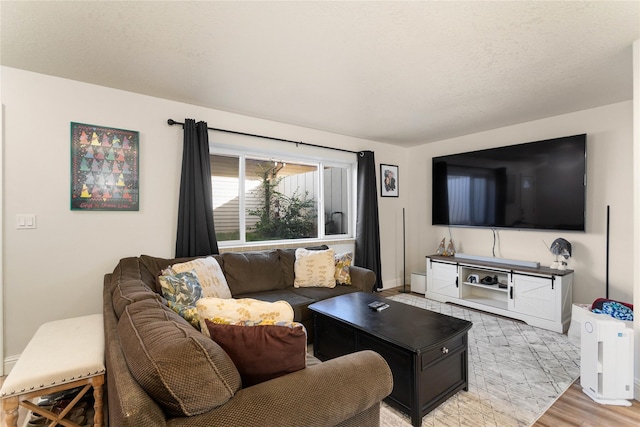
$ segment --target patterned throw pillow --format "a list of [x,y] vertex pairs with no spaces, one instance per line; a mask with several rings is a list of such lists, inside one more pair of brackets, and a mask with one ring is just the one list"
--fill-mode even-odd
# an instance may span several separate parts
[[164,298],[167,300],[167,305],[186,320],[197,329],[200,330],[200,321],[195,304],[202,296],[202,289],[197,276],[194,270],[176,273],[167,268],[158,278]]
[[295,322],[278,323],[274,325],[264,325],[260,322],[254,323],[261,326],[244,326],[253,322],[242,322],[238,325],[218,324],[206,319],[205,324],[211,338],[224,349],[234,363],[240,374],[243,387],[248,387],[305,368],[306,364],[306,349],[307,335],[303,325]]
[[206,336],[209,332],[204,319],[208,319],[217,324],[235,324],[242,321],[249,321],[271,323],[282,322],[292,322],[294,315],[293,309],[289,303],[285,301],[267,302],[249,298],[237,299],[207,298],[202,298],[196,302],[196,306],[200,320],[200,329]]
[[325,287],[332,288],[336,286],[335,273],[335,263],[334,259],[335,251],[332,249],[317,251],[312,251],[302,248],[298,248],[295,253],[296,257],[294,265],[294,270],[295,276],[294,283],[294,287]]
[[186,305],[195,305],[195,302],[202,297],[202,288],[200,284],[195,270],[186,271],[178,273],[174,273],[166,269],[158,278],[164,298],[168,301],[179,304]]
[[350,266],[352,265],[353,255],[351,252],[344,252],[346,253],[336,254],[335,257],[335,279],[338,284],[347,285],[351,285]]
[[171,268],[175,273],[179,273],[187,271],[194,270],[202,287],[204,297],[231,298],[232,296],[223,272],[217,260],[213,257],[206,257],[197,259],[184,263],[174,264]]
[[167,305],[175,312],[190,323],[194,328],[200,331],[201,327],[200,318],[197,309],[195,305],[183,305],[168,301]]

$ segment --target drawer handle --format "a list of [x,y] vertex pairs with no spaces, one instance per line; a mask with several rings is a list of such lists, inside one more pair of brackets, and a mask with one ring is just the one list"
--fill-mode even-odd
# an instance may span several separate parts
[[441,350],[443,354],[448,354],[449,350],[447,347],[443,347]]

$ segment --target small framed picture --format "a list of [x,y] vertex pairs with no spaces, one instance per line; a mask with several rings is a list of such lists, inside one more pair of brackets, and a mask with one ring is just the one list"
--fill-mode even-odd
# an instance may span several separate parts
[[380,164],[381,172],[381,197],[398,197],[399,193],[398,169],[398,165],[392,165]]

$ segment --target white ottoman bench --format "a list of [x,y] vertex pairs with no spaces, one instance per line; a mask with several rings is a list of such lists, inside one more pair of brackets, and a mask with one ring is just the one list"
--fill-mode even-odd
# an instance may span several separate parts
[[[104,356],[104,339],[103,318],[101,314],[93,315],[55,321],[40,326],[6,379],[3,384],[0,393],[8,427],[16,427],[18,419],[18,407],[22,406],[53,421],[48,426],[55,426],[59,424],[70,427],[79,426],[67,419],[63,419],[88,390],[93,386],[94,408],[94,427],[103,427],[103,405],[102,400],[105,371]],[[29,401],[29,399],[82,386],[82,390],[61,413],[56,414]]]

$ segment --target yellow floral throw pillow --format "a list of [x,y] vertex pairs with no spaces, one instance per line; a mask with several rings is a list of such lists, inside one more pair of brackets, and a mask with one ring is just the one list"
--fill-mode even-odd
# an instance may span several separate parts
[[335,257],[335,279],[338,284],[347,285],[351,285],[350,266],[352,265],[353,255],[351,252],[344,252],[346,253],[336,254]]
[[249,298],[235,299],[211,298],[202,298],[196,302],[196,308],[198,312],[200,320],[201,330],[205,335],[209,336],[208,330],[204,319],[209,319],[211,323],[222,324],[235,324],[242,322],[249,321],[259,323],[263,325],[274,324],[278,322],[293,322],[294,313],[293,309],[289,303],[285,301],[267,302]]
[[332,288],[336,286],[335,273],[335,263],[334,258],[335,252],[333,249],[321,250],[309,250],[302,248],[298,248],[295,253],[294,274],[295,274],[294,283],[294,287],[298,288],[303,287],[325,287]]

